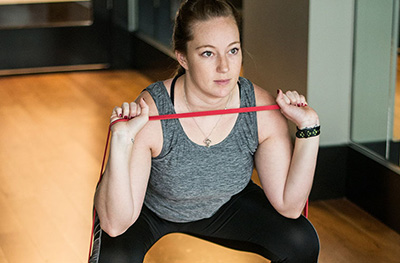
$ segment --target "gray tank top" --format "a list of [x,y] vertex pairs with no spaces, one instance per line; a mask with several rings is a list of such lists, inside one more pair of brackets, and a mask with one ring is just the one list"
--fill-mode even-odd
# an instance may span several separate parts
[[[152,160],[151,172],[144,202],[146,206],[160,217],[169,221],[181,223],[194,221],[210,217],[234,195],[243,190],[250,181],[253,169],[253,158],[258,145],[258,137],[256,112],[240,113],[230,134],[220,143],[207,147],[196,144],[188,138],[178,119],[166,120],[161,121],[163,136],[163,145],[161,153]],[[146,88],[154,100],[160,115],[176,113],[172,102],[163,82],[157,82]],[[254,88],[251,82],[244,78],[239,78],[241,107],[248,107],[255,106]]]

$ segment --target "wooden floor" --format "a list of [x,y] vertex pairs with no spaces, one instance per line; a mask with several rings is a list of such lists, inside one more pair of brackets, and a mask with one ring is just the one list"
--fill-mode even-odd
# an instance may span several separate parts
[[[68,263],[87,262],[91,224],[91,214],[93,193],[98,178],[108,124],[109,115],[113,107],[124,101],[133,100],[142,89],[149,84],[150,80],[134,71],[97,71],[87,72],[4,77],[0,79],[0,263],[39,263],[47,262]],[[310,203],[310,219],[320,235],[321,245],[320,263],[358,262],[399,262],[400,254],[400,235],[391,230],[346,200],[332,200]],[[259,263],[268,261],[256,255],[229,250],[188,236],[174,234],[165,237],[152,248],[146,257],[146,263],[197,263],[202,262]]]

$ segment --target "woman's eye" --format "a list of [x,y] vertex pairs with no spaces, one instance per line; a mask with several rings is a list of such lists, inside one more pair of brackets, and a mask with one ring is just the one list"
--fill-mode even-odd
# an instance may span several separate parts
[[212,56],[212,52],[208,51],[206,51],[202,53],[202,56],[207,57],[211,57]]
[[230,50],[230,54],[236,54],[240,51],[239,50],[238,48],[234,48]]

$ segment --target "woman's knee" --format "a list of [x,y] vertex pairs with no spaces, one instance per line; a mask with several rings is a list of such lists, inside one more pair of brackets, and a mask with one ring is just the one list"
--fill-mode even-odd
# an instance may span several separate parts
[[286,251],[287,251],[286,259],[281,262],[303,262],[308,263],[317,262],[320,249],[320,245],[318,235],[316,231],[310,222],[306,218],[302,217],[298,219],[300,222],[297,227],[292,229],[286,234],[286,238],[288,246]]
[[98,263],[120,263],[143,262],[146,251],[147,251],[143,243],[139,243],[131,240],[127,240],[124,236],[112,237],[108,236],[104,231],[102,236],[101,241],[98,258],[99,258]]

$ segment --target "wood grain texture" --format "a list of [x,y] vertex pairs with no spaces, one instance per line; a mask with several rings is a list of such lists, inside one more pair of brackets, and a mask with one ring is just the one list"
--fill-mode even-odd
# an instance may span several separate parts
[[[152,81],[135,71],[95,71],[85,72],[0,77],[0,263],[87,262],[90,235],[92,203],[94,191],[99,175],[110,114],[114,106],[133,99]],[[321,241],[321,251],[320,262],[325,263],[336,262],[397,262],[400,257],[400,236],[345,199],[313,202],[310,206],[310,218],[319,233]],[[180,234],[171,234],[163,238],[150,250],[145,259],[145,263],[222,262],[241,263],[250,262],[255,263],[269,262],[258,255],[230,250],[193,237]]]

